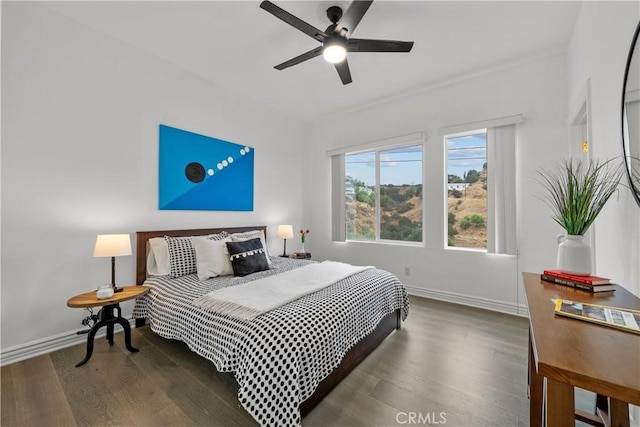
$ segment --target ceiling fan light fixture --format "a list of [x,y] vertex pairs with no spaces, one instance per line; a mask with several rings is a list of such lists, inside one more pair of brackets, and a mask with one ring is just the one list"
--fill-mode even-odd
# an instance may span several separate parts
[[330,63],[338,63],[343,61],[346,57],[346,50],[344,46],[338,43],[333,43],[335,44],[330,44],[324,47],[323,52],[323,56],[326,61]]
[[352,53],[379,52],[410,52],[414,42],[391,40],[365,39],[355,39],[351,37],[356,28],[374,0],[352,0],[343,15],[341,6],[334,6],[327,8],[327,16],[332,23],[323,31],[311,25],[274,4],[268,0],[262,0],[260,4],[261,8],[310,37],[322,44],[322,45],[275,66],[276,70],[282,70],[319,56],[322,54],[327,62],[333,63],[343,85],[350,84],[352,80],[348,63],[346,59],[347,52]]

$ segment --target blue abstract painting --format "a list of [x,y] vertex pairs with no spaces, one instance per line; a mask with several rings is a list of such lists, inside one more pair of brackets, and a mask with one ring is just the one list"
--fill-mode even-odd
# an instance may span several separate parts
[[159,210],[208,210],[253,211],[254,150],[250,147],[182,130],[164,125],[160,125],[159,132]]

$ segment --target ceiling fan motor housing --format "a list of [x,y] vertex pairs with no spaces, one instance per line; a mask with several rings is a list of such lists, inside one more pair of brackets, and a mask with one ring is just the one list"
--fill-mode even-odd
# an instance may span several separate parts
[[329,19],[333,24],[335,24],[339,21],[343,14],[342,10],[343,9],[338,6],[332,6],[328,8],[326,12]]
[[327,47],[333,45],[338,45],[346,49],[346,43],[347,41],[345,37],[341,37],[340,35],[334,35],[325,39],[323,43],[323,47]]

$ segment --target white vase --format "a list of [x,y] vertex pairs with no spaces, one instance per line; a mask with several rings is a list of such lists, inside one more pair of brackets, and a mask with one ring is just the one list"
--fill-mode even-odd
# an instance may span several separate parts
[[302,253],[306,253],[304,245],[304,243],[303,241],[301,247],[300,252]]
[[558,246],[557,261],[557,268],[563,272],[569,274],[586,276],[592,274],[591,249],[584,241],[584,236],[576,235],[557,235]]

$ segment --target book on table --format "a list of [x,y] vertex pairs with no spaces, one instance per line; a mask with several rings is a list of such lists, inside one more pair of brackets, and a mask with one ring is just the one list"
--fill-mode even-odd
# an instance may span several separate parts
[[640,334],[640,311],[636,310],[570,301],[565,299],[557,299],[555,302],[555,314],[558,315],[577,319],[618,329],[638,334]]
[[553,276],[547,275],[543,273],[540,277],[542,280],[556,284],[562,285],[589,292],[594,293],[607,292],[611,292],[616,290],[616,285],[612,283],[605,285],[591,285],[566,279]]
[[298,259],[307,259],[311,258],[311,253],[309,252],[293,252],[291,256],[291,258]]
[[570,280],[576,282],[582,283],[595,286],[600,285],[606,285],[611,283],[609,278],[592,275],[581,276],[565,273],[559,270],[550,269],[548,270],[544,270],[543,274],[554,277]]

